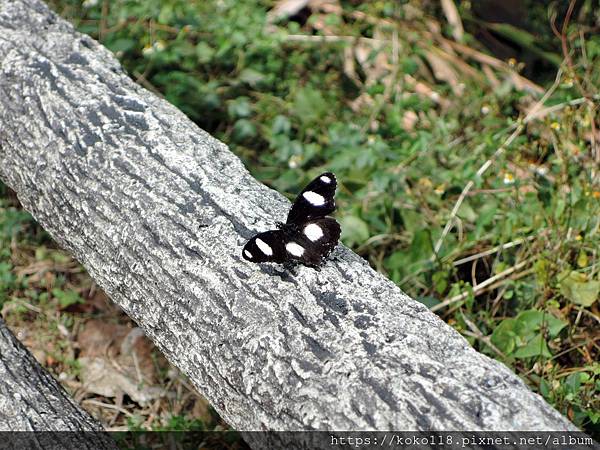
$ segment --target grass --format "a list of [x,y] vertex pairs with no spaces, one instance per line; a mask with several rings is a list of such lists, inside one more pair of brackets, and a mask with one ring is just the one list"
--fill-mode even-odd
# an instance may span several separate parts
[[[527,29],[484,22],[464,1],[458,11],[466,32],[457,36],[442,10],[415,2],[343,2],[278,19],[271,11],[273,1],[220,1],[78,2],[61,0],[50,2],[60,14],[113,50],[135,80],[173,103],[203,128],[230,145],[256,177],[284,193],[294,193],[321,170],[334,170],[340,182],[337,216],[343,227],[342,240],[413,297],[430,307],[467,338],[476,349],[507,364],[578,427],[600,436],[600,313],[597,299],[600,291],[600,138],[597,114],[600,80],[600,36],[593,32],[599,14],[586,2],[559,11],[532,1]],[[54,272],[52,283],[18,271],[33,260],[56,264],[56,255],[66,258],[5,192],[0,221],[0,300],[14,306],[6,320],[33,316],[25,303],[57,317],[68,331],[74,326],[64,308],[87,300],[89,278],[77,272]],[[515,49],[515,58],[493,58],[476,37],[483,31],[498,35]],[[76,351],[64,361],[76,359]]]

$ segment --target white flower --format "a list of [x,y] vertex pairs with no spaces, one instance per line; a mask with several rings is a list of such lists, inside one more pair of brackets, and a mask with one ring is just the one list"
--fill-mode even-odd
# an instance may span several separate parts
[[146,45],[142,50],[142,54],[145,56],[149,56],[155,53],[163,51],[166,47],[166,43],[164,41],[160,40],[156,42],[155,42],[151,45]]
[[531,163],[530,166],[530,167],[535,173],[539,175],[544,176],[548,173],[548,169],[546,166],[534,164],[535,163]]
[[303,159],[301,155],[294,155],[292,156],[291,156],[288,162],[288,164],[289,168],[294,169],[298,168]]

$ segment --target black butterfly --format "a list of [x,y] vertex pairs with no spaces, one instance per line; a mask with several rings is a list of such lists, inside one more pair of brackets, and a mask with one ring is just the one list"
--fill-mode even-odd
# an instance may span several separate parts
[[335,210],[335,204],[334,197],[337,184],[335,176],[332,172],[325,172],[310,182],[296,198],[290,210],[285,224],[277,223],[278,230],[273,230],[258,234],[247,242],[242,252],[244,258],[252,262],[271,262],[287,264],[300,263],[311,267],[318,268],[337,245],[341,231],[340,226],[336,220],[326,216]]

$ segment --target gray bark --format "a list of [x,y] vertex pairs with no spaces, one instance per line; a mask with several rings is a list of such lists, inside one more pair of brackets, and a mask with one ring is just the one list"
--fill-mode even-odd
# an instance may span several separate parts
[[242,260],[241,247],[255,232],[267,230],[286,215],[290,202],[255,180],[225,145],[201,130],[174,107],[132,82],[109,51],[71,26],[35,0],[0,0],[0,178],[16,191],[22,204],[50,234],[79,260],[110,297],[138,323],[172,363],[185,373],[225,420],[238,430],[350,429],[445,430],[576,430],[567,420],[535,394],[505,366],[475,351],[459,334],[421,304],[411,299],[347,248],[340,247],[320,273],[302,266],[294,276],[276,267],[263,267]]
[[[35,435],[31,433],[13,434],[4,434],[0,447],[5,448],[52,448],[109,449],[117,448],[108,435],[99,433],[103,428],[68,395],[57,381],[45,371],[26,348],[21,344],[0,319],[0,431],[42,431],[47,432]],[[76,431],[79,433],[52,433],[57,431]]]

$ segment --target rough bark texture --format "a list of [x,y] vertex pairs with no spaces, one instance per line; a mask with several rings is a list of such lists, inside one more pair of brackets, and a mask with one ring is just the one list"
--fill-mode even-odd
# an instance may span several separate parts
[[5,435],[0,445],[3,448],[69,448],[96,449],[117,448],[108,435],[97,433],[89,433],[102,431],[103,427],[78,406],[57,382],[45,371],[28,351],[7,328],[5,322],[0,318],[0,431],[75,431],[88,433],[45,433],[38,435],[27,433],[16,435]]
[[344,429],[451,430],[576,430],[574,426],[524,385],[508,368],[473,350],[462,337],[421,304],[411,299],[349,250],[342,247],[320,273],[303,267],[293,276],[276,267],[263,267],[243,261],[240,254],[244,242],[256,232],[273,228],[275,221],[284,219],[290,203],[280,195],[254,180],[229,149],[193,124],[179,110],[130,81],[110,52],[52,13],[37,0],[0,0],[0,177],[17,192],[21,202],[61,245],[73,253],[113,300],[138,322],[173,364],[180,368],[232,426],[240,430]]

